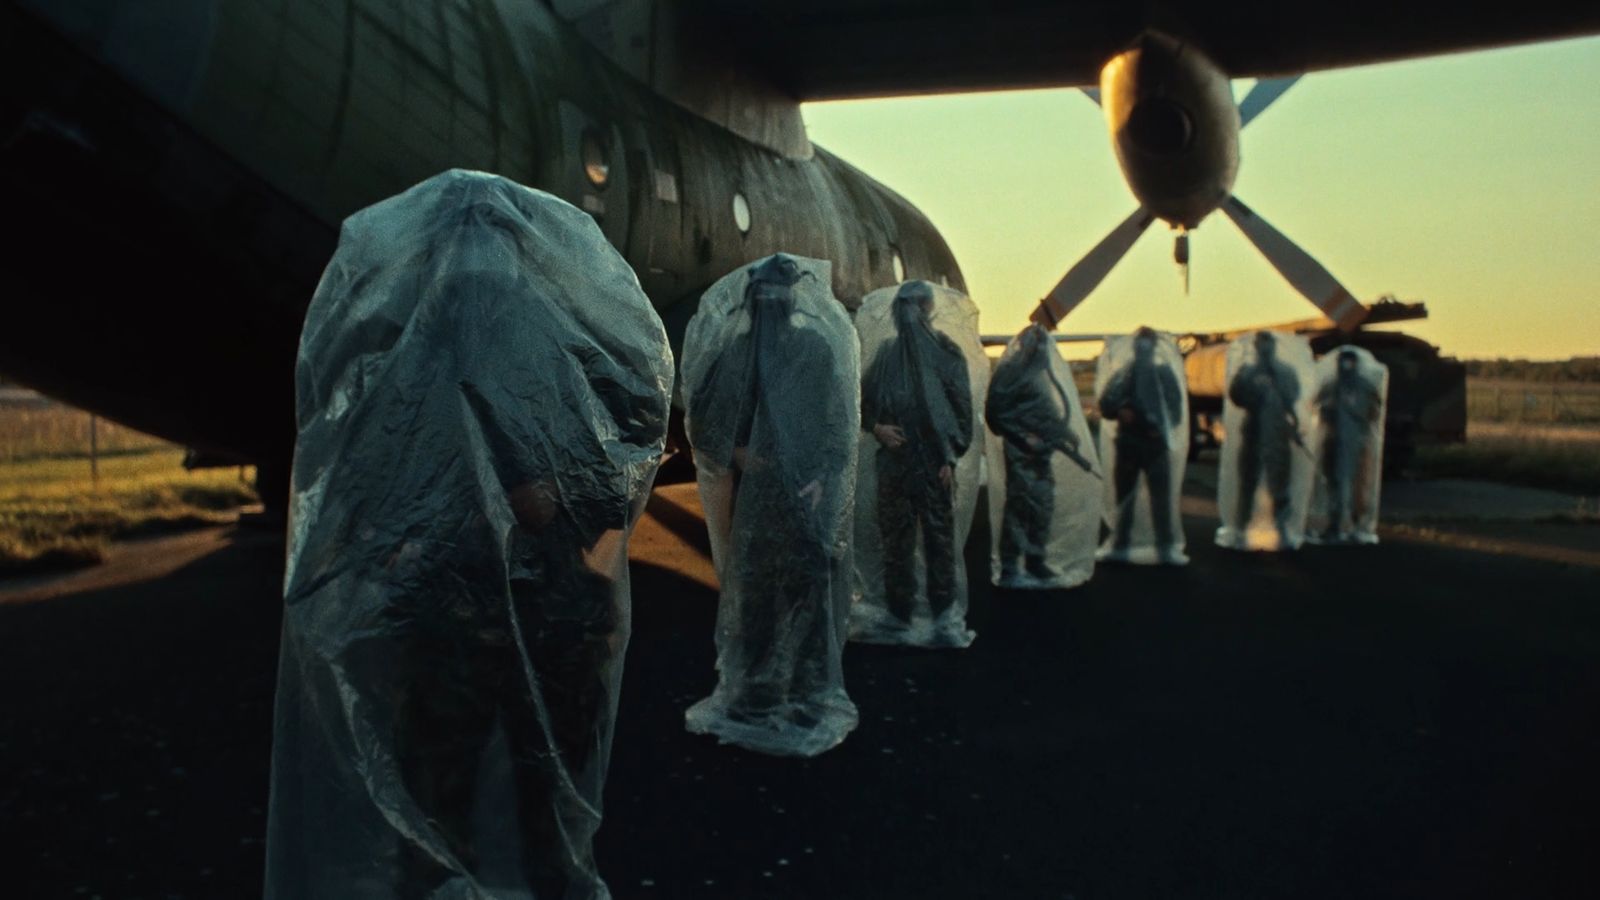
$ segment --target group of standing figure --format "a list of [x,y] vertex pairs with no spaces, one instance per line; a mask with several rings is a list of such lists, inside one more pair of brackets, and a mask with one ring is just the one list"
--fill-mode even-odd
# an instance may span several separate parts
[[1219,527],[1215,539],[1219,546],[1251,550],[1294,550],[1308,539],[1320,543],[1375,543],[1388,370],[1363,348],[1346,346],[1315,361],[1307,339],[1290,334],[1262,331],[1234,340],[1227,354],[1227,396],[1218,486]]
[[865,297],[853,321],[832,292],[829,262],[780,253],[724,277],[706,292],[687,330],[681,361],[687,433],[693,450],[721,593],[716,634],[718,682],[710,695],[686,710],[686,727],[762,753],[811,756],[837,745],[857,724],[858,714],[845,689],[841,658],[848,640],[936,647],[965,647],[974,637],[965,624],[966,582],[960,552],[973,519],[981,454],[977,440],[988,367],[977,338],[976,309],[962,293],[916,280]]
[[[1177,499],[1188,435],[1181,360],[1171,339],[1147,329],[1107,347],[1095,379],[1101,423],[1098,454],[1070,373],[1044,328],[1025,329],[992,370],[978,339],[976,306],[961,292],[916,280],[868,294],[853,319],[832,293],[829,262],[778,253],[722,277],[701,296],[676,373],[663,326],[628,266],[588,215],[552,196],[486,173],[451,170],[349,217],[305,318],[296,372],[298,426],[274,737],[266,897],[609,897],[592,858],[631,618],[626,549],[663,457],[673,387],[679,388],[721,591],[716,626],[716,688],[684,712],[687,729],[768,754],[813,756],[841,743],[859,720],[845,686],[841,654],[847,640],[957,649],[971,643],[963,549],[974,519],[986,445],[990,460],[996,584],[1064,588],[1090,578],[1105,508],[1110,515],[1101,558],[1184,562]],[[1358,534],[1376,507],[1356,486],[1372,446],[1349,436],[1375,420],[1371,367],[1341,355],[1338,370],[1317,392],[1329,538]],[[1248,416],[1237,443],[1244,498],[1264,479],[1276,511],[1284,485],[1274,442],[1296,424],[1297,376],[1259,348],[1232,401]]]
[[[1004,469],[991,469],[995,584],[1010,587],[1069,587],[1090,577],[1094,560],[1179,565],[1187,562],[1179,505],[1189,447],[1190,424],[1183,358],[1173,338],[1148,328],[1108,341],[1097,364],[1093,404],[1099,415],[1099,457],[1109,468],[1110,479],[1101,479],[1096,459],[1081,459],[1076,450],[1089,442],[1070,375],[1046,332],[1036,324],[1014,339],[996,366],[987,419],[995,436],[991,459],[1004,458]],[[1293,549],[1307,539],[1319,543],[1375,543],[1387,371],[1366,349],[1346,345],[1314,362],[1308,341],[1296,335],[1263,331],[1241,336],[1229,347],[1218,490],[1218,545],[1240,549]]]
[[1019,588],[1066,588],[1090,579],[1097,561],[1185,564],[1177,496],[1187,452],[1188,416],[1181,355],[1172,339],[1147,328],[1109,341],[1097,365],[1093,405],[1100,416],[1098,450],[1069,368],[1044,327],[1033,324],[1012,341],[996,364],[988,411],[991,440],[990,496],[994,522],[993,571],[996,586]]

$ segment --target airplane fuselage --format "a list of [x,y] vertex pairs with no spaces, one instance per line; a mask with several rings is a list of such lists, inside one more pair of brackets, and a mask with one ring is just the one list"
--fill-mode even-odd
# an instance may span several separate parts
[[345,216],[452,166],[497,172],[587,209],[633,268],[676,342],[706,285],[745,262],[779,250],[833,261],[834,293],[849,306],[874,289],[914,276],[965,288],[960,269],[934,226],[905,200],[822,149],[801,157],[770,151],[675,106],[616,68],[541,3],[494,0],[341,4],[200,0],[155,4],[130,0],[14,0],[0,6],[0,195],[23,232],[2,251],[12,285],[0,339],[0,372],[74,404],[184,444],[263,463],[285,463],[292,443],[293,361],[302,316]]

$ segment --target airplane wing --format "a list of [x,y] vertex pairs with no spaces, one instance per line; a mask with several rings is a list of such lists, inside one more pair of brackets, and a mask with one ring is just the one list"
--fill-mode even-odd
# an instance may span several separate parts
[[709,43],[742,57],[736,64],[800,101],[1009,88],[1095,85],[1101,65],[1147,27],[1192,39],[1235,78],[1273,76],[1600,33],[1600,4],[1571,4],[1539,0],[1471,7],[1456,0],[1350,0],[1289,5],[1278,0],[1222,0],[1177,4],[1130,0],[819,0],[681,0],[687,27],[702,45]]
[[[1049,336],[1058,344],[1069,343],[1103,342],[1120,335],[1113,333],[1054,333]],[[1006,346],[1016,335],[998,334],[982,334],[979,342],[984,346]]]

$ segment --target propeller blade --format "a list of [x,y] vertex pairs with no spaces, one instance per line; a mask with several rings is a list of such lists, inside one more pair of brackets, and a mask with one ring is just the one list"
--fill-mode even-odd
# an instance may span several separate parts
[[1061,320],[1087,297],[1100,283],[1154,220],[1155,216],[1142,206],[1115,228],[1069,270],[1038,306],[1030,318],[1053,330]]
[[1086,96],[1098,106],[1102,105],[1101,104],[1100,88],[1096,87],[1084,87],[1080,89]]
[[1369,310],[1354,298],[1334,277],[1328,270],[1235,197],[1230,197],[1222,206],[1223,211],[1288,282],[1316,306],[1343,332],[1353,331],[1369,314]]
[[1241,128],[1248,124],[1263,112],[1303,76],[1297,75],[1283,78],[1264,79],[1257,82],[1239,106]]

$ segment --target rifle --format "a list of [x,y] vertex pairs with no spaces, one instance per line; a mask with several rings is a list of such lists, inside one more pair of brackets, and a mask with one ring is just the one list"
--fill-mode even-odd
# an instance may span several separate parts
[[[1068,444],[1064,437],[1050,444],[1051,448],[1060,452],[1086,472],[1103,481],[1102,476],[1095,472],[1091,463],[1077,451],[1076,447]],[[1063,404],[1063,413],[1070,424],[1072,404],[1076,400],[1069,400],[1066,392],[1046,358],[1045,363],[1045,370],[1052,384],[1055,388]]]
[[1060,452],[1086,472],[1103,481],[1103,478],[1093,470],[1092,463],[1078,452],[1076,448],[1069,444],[1064,439],[1049,443],[1050,449]]
[[1316,456],[1305,443],[1299,425],[1298,417],[1291,411],[1288,415],[1291,439],[1292,443],[1304,452],[1309,459],[1315,464]]
[[1278,373],[1274,364],[1266,367],[1269,381],[1274,392],[1284,404],[1292,443],[1300,449],[1315,464],[1316,456],[1305,443],[1300,427],[1298,416],[1294,409],[1294,404],[1282,388],[1278,378]]

